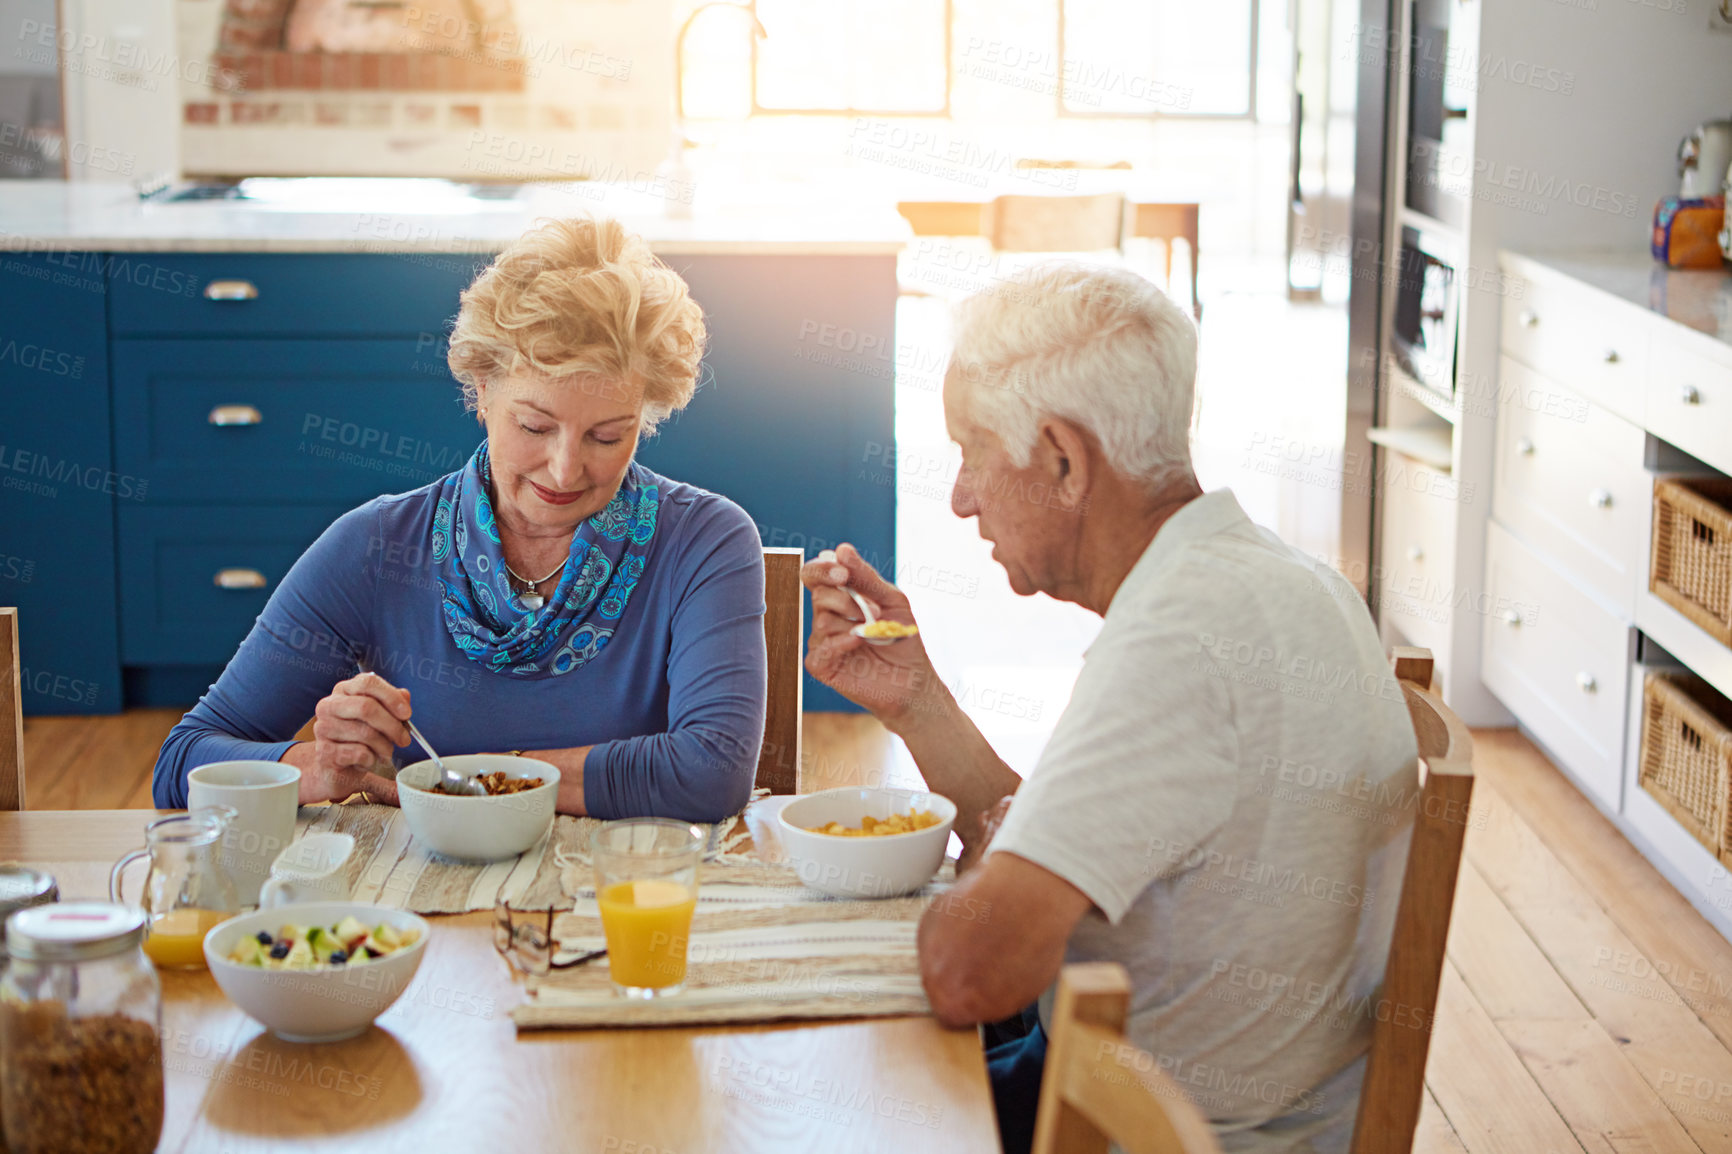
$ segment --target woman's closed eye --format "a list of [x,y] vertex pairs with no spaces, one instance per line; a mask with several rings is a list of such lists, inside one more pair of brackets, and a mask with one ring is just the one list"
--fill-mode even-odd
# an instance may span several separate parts
[[532,427],[519,421],[519,426],[527,434],[538,436],[544,435],[552,431],[550,427]]

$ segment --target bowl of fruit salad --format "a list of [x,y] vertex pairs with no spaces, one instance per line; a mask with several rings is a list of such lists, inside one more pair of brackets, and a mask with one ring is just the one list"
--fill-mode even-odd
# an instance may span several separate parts
[[281,1038],[297,1042],[332,1042],[360,1034],[406,990],[422,960],[429,930],[426,921],[411,913],[353,901],[285,904],[232,918],[211,929],[203,943],[210,972],[229,1000]]

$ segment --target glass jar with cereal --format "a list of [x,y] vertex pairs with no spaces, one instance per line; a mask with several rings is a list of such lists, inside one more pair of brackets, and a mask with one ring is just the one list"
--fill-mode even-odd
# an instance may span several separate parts
[[11,961],[0,983],[0,1108],[6,1145],[15,1154],[147,1154],[155,1149],[164,1123],[164,1074],[160,1036],[161,990],[157,974],[142,952],[146,916],[125,906],[98,902],[64,902],[23,910],[8,918],[5,937]]

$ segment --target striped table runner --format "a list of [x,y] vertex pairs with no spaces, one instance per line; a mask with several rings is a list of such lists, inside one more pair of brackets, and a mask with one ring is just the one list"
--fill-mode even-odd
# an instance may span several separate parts
[[350,898],[423,914],[453,914],[493,908],[501,894],[520,911],[568,907],[569,899],[560,888],[560,860],[587,845],[592,832],[602,823],[594,819],[558,815],[548,836],[517,858],[487,864],[461,863],[438,857],[414,841],[400,809],[366,803],[301,808],[299,816],[299,832],[331,831],[353,835],[357,846],[347,865]]
[[[689,948],[685,993],[660,1002],[627,1001],[614,997],[605,959],[529,981],[526,1002],[512,1011],[519,1028],[628,1027],[915,1015],[930,1012],[919,976],[915,937],[920,915],[954,881],[953,864],[947,861],[937,878],[916,896],[877,901],[827,899],[801,886],[791,868],[732,855],[704,864]],[[577,896],[575,908],[555,921],[561,959],[602,947],[604,942],[587,861],[579,854],[561,852],[566,888]]]

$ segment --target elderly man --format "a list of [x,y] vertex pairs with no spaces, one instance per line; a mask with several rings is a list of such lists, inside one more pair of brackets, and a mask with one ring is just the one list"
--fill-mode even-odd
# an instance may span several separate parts
[[1188,457],[1197,343],[1190,319],[1150,284],[1129,272],[1046,264],[962,305],[943,391],[947,425],[964,458],[951,502],[958,517],[974,518],[1017,594],[1044,592],[1102,615],[1103,624],[1052,738],[1026,782],[1004,763],[956,703],[916,639],[872,648],[846,633],[862,616],[840,587],[852,586],[891,619],[912,622],[908,599],[846,546],[804,567],[815,610],[807,668],[902,736],[931,788],[956,801],[965,851],[954,900],[933,905],[919,928],[922,977],[936,1016],[953,1027],[986,1022],[995,1093],[1006,1150],[1028,1147],[1045,1040],[1034,1014],[1012,1017],[1038,997],[1043,1015],[1062,963],[1110,959],[1128,968],[1134,988],[1127,1030],[1208,1114],[1226,1151],[1345,1151],[1349,1142],[1417,799],[1416,739],[1364,603],[1337,574],[1250,523],[1230,491],[1201,492]]

